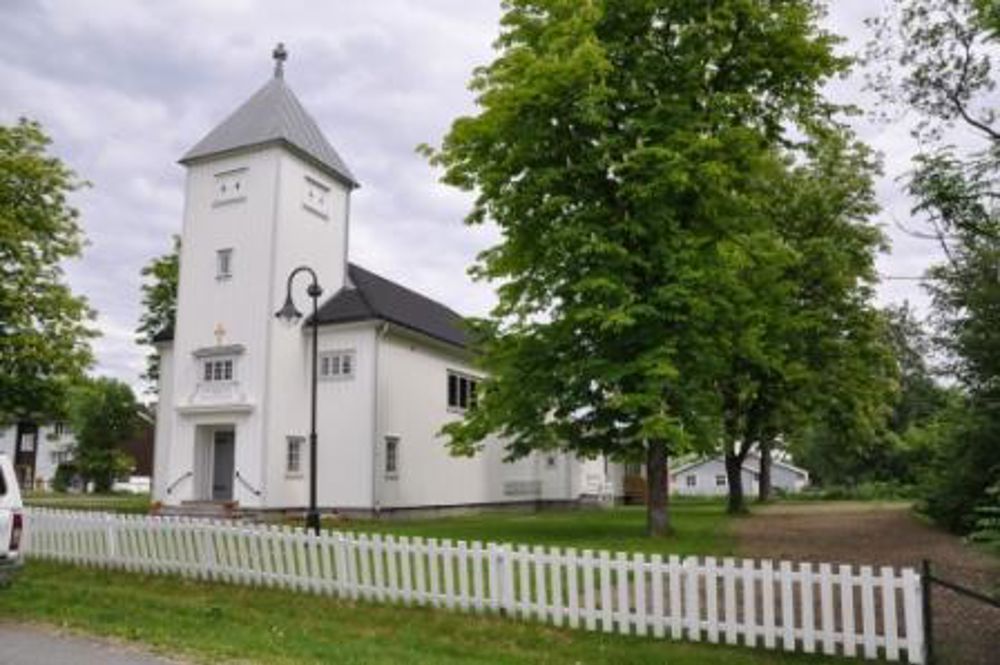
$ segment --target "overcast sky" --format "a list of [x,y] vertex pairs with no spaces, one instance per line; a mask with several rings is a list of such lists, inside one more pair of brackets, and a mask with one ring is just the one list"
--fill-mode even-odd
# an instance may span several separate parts
[[[477,252],[496,238],[489,230],[465,228],[460,222],[470,203],[465,196],[438,183],[436,174],[413,150],[421,142],[437,143],[454,117],[474,110],[466,85],[473,67],[490,62],[499,16],[499,0],[396,0],[319,2],[250,0],[145,2],[4,0],[0,5],[0,123],[11,123],[23,115],[41,121],[54,140],[53,151],[93,185],[74,197],[90,243],[82,259],[67,266],[71,284],[99,311],[96,373],[122,378],[137,387],[145,351],[133,342],[139,309],[139,270],[150,258],[169,250],[171,235],[180,231],[183,200],[183,170],[175,160],[271,77],[271,49],[282,40],[290,52],[285,78],[363,185],[352,197],[351,259],[469,314],[485,313],[494,299],[488,286],[471,282],[464,273]],[[907,220],[909,207],[898,181],[915,149],[905,119],[887,126],[862,117],[855,122],[860,136],[885,155],[886,174],[878,186],[884,222],[893,241],[892,253],[879,259],[883,273],[916,276],[939,257],[933,244],[908,237],[893,226],[892,219]],[[835,0],[827,23],[830,29],[849,38],[848,48],[861,48],[868,36],[862,20],[882,4],[871,0]],[[917,282],[897,281],[884,283],[878,296],[885,302],[907,299],[922,306],[927,302]],[[830,93],[839,101],[869,104],[860,74],[831,86]]]

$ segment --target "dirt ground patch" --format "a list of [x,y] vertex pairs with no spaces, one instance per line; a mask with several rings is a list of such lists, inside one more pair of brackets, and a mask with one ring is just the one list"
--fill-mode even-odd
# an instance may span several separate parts
[[[1000,559],[969,547],[959,539],[919,519],[907,504],[870,502],[825,502],[821,503],[781,504],[755,509],[753,515],[735,522],[738,551],[747,557],[866,565],[919,566],[922,559],[931,560],[935,574],[994,597],[1000,592]],[[934,644],[939,664],[972,665],[990,665],[997,662],[997,652],[1000,648],[1000,611],[964,598],[936,585],[933,590]]]

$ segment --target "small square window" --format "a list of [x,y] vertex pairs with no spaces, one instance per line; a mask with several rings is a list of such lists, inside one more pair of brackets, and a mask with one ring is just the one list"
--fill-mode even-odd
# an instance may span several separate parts
[[300,474],[302,471],[302,450],[304,446],[304,438],[300,436],[288,436],[286,439],[287,444],[286,461],[286,473],[290,475]]
[[723,487],[727,485],[727,479],[725,475],[717,475],[715,478],[715,483],[717,487]]
[[217,206],[240,202],[246,199],[246,189],[245,184],[247,168],[239,168],[215,174],[215,178],[214,197],[213,206]]
[[230,248],[218,250],[216,254],[216,267],[217,269],[216,276],[218,280],[229,280],[232,276],[232,264],[233,250]]
[[693,475],[686,475],[686,487],[696,487],[697,483],[697,476]]
[[330,187],[323,183],[306,175],[305,182],[305,188],[303,198],[303,207],[308,211],[320,217],[325,220],[329,218],[330,200]]
[[230,382],[234,380],[235,374],[235,361],[231,358],[223,358],[219,359],[212,359],[204,361],[202,378],[204,382]]
[[341,379],[351,379],[354,375],[354,350],[341,350],[337,351],[322,352],[320,355],[319,372],[320,378],[328,380]]

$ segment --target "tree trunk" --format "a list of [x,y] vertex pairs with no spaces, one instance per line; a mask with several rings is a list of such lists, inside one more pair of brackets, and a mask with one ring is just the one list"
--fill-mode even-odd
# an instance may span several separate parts
[[725,463],[728,486],[728,497],[727,512],[731,514],[740,514],[746,512],[742,482],[742,467],[743,457],[733,452],[727,451],[725,454]]
[[646,475],[647,479],[647,534],[652,537],[660,537],[669,535],[671,531],[668,512],[667,471],[667,447],[664,441],[650,441],[647,445]]
[[770,501],[772,488],[771,480],[772,460],[772,442],[768,439],[762,439],[759,445],[760,463],[758,485],[758,500],[762,502]]

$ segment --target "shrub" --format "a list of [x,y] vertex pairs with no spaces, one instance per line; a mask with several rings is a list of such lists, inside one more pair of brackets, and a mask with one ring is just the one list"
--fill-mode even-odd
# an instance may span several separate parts
[[57,468],[52,481],[52,489],[57,492],[66,492],[73,483],[74,479],[78,476],[78,469],[75,463],[70,462],[68,463],[60,463]]

